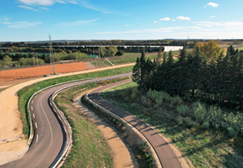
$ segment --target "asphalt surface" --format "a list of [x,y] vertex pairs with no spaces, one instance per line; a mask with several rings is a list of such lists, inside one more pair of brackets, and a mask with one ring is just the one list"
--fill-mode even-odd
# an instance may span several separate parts
[[[33,98],[30,104],[30,108],[33,122],[33,126],[35,130],[35,134],[29,149],[27,153],[21,158],[17,160],[4,165],[0,166],[0,168],[43,168],[52,167],[59,158],[58,157],[63,151],[65,146],[66,140],[66,134],[64,129],[58,117],[49,104],[49,99],[52,94],[56,91],[62,88],[77,85],[85,84],[108,79],[112,78],[116,78],[124,76],[124,74],[118,75],[108,77],[92,79],[93,80],[88,80],[70,83],[65,84],[48,89],[43,91]],[[130,75],[131,73],[126,74]]]
[[103,99],[100,98],[98,94],[103,90],[104,90],[110,87],[125,83],[130,81],[132,80],[125,80],[127,81],[123,81],[116,83],[104,86],[94,90],[89,93],[88,97],[94,102],[105,108],[111,112],[115,114],[129,123],[133,126],[144,135],[146,139],[150,142],[151,145],[154,149],[158,157],[163,168],[182,168],[182,167],[177,157],[172,150],[167,142],[151,127],[147,124],[136,117],[117,107],[108,102]]

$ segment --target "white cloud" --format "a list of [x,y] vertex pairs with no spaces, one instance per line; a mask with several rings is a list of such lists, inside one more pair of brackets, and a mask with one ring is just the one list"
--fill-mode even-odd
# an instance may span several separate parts
[[21,5],[18,6],[18,7],[26,9],[36,11],[40,11],[37,9],[33,8],[29,6]]
[[207,6],[204,6],[205,9]]
[[16,0],[19,2],[25,5],[32,6],[30,7],[37,6],[50,6],[56,3],[68,4],[69,3],[76,4],[74,5],[78,4],[84,7],[85,8],[91,9],[96,11],[103,12],[107,14],[113,13],[112,12],[105,8],[99,6],[93,5],[88,1],[90,0]]
[[162,33],[169,32],[173,32],[175,30],[182,29],[185,27],[165,27],[161,28],[155,29],[150,29],[134,30],[129,31],[117,32],[97,32],[97,34],[114,34],[121,33],[126,34],[141,33]]
[[62,27],[70,27],[79,26],[83,26],[93,24],[93,22],[94,22],[98,19],[94,19],[92,20],[81,20],[70,22],[62,22],[58,24],[57,25],[57,26]]
[[78,2],[74,0],[71,0],[67,1],[73,4],[78,4]]
[[218,4],[211,2],[206,5],[210,6],[215,7],[215,8],[219,6]]
[[174,19],[172,19],[172,21],[177,21]]
[[65,4],[66,2],[62,0],[57,0],[57,2]]
[[162,19],[159,20],[163,21],[167,21],[172,20],[168,17],[166,17]]
[[27,5],[35,5],[48,6],[52,5],[57,1],[55,0],[17,0],[20,2]]
[[8,25],[9,28],[25,28],[32,27],[43,23],[41,22],[29,22],[24,21],[20,22],[2,22],[2,24],[4,24]]
[[126,24],[126,26],[132,26],[127,24]]
[[40,9],[45,10],[49,10],[49,8],[43,7],[39,7]]
[[160,23],[157,21],[152,21],[155,23]]
[[34,6],[32,5],[39,6],[50,6],[56,3],[56,2],[61,3],[67,3],[78,4],[77,0],[17,0],[20,2],[26,5]]
[[216,18],[216,16],[209,16],[212,18]]
[[1,18],[0,16],[0,22],[3,21],[7,22],[8,21],[12,19],[13,18],[10,18],[6,16],[2,16]]
[[197,29],[201,29],[201,27],[197,26],[188,26],[188,28]]
[[191,20],[189,17],[179,16],[175,18],[179,19],[177,20]]
[[215,22],[206,21],[202,22],[192,22],[197,24],[197,26],[208,27],[220,26],[225,28],[225,30],[239,30],[243,29],[243,22],[233,21],[235,22]]

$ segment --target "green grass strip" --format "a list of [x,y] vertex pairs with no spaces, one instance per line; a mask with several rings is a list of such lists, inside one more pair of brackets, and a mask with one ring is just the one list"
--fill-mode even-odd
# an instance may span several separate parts
[[116,82],[123,80],[130,79],[127,77],[123,78],[118,78],[100,82],[87,84],[73,87],[63,91],[58,94],[54,101],[57,105],[60,110],[63,111],[65,116],[70,124],[72,128],[73,146],[71,152],[68,156],[67,159],[62,167],[66,168],[73,167],[100,167],[113,168],[114,166],[112,154],[111,150],[102,134],[92,122],[88,121],[86,117],[80,114],[78,110],[73,106],[72,101],[76,96],[85,91],[98,86]]
[[84,74],[75,75],[62,77],[47,80],[33,84],[22,89],[18,92],[18,96],[19,96],[18,100],[18,104],[19,110],[21,113],[21,118],[23,125],[23,134],[27,135],[26,136],[26,138],[29,134],[30,129],[29,122],[29,117],[27,109],[27,104],[28,100],[32,95],[33,94],[38,91],[37,87],[41,87],[39,88],[42,89],[46,87],[60,83],[66,82],[74,80],[79,80],[89,78],[95,78],[109,76],[120,74],[127,73],[132,71],[133,66],[127,66],[129,67],[125,67],[109,70],[107,70],[96,72]]

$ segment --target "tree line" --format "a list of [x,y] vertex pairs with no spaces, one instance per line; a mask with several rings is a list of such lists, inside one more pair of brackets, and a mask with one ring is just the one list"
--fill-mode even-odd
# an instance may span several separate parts
[[150,89],[160,91],[165,91],[171,95],[178,95],[185,100],[198,100],[206,103],[210,105],[216,104],[222,107],[233,108],[238,110],[243,108],[243,86],[242,88],[243,80],[243,52],[234,49],[232,46],[228,47],[226,55],[222,51],[217,55],[211,57],[206,53],[200,50],[200,46],[198,45],[194,48],[194,52],[188,52],[185,46],[180,52],[177,63],[173,58],[172,52],[166,53],[163,54],[163,61],[160,60],[161,56],[159,52],[157,60],[152,61],[148,59],[145,61],[145,53],[142,51],[141,57],[137,59],[136,63],[133,69],[133,81],[139,84],[139,88],[147,91]]

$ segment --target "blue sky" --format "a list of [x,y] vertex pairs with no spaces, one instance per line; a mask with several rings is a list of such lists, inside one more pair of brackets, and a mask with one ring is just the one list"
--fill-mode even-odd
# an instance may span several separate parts
[[27,41],[48,40],[49,33],[55,41],[65,39],[71,40],[112,39],[125,39],[129,40],[144,39],[158,39],[173,38],[186,39],[186,37],[200,39],[236,39],[243,38],[243,12],[242,8],[243,4],[242,0],[184,0],[175,0],[171,1],[165,0],[125,0],[121,1],[107,0],[1,0],[0,3],[1,8],[0,13],[0,31],[1,29],[0,41]]

